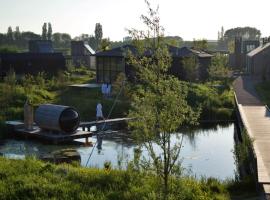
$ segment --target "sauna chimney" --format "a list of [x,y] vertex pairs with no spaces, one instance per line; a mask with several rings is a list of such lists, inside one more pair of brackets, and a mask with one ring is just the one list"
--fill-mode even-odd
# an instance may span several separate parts
[[31,130],[29,131],[33,130],[33,107],[30,103],[28,99],[27,99],[24,105],[24,126],[26,130]]

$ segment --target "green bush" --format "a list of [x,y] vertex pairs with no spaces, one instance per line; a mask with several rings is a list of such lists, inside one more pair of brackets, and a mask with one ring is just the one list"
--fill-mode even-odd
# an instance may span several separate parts
[[[136,172],[131,170],[121,171],[117,170],[89,169],[78,167],[74,167],[70,165],[55,165],[41,162],[31,158],[24,160],[9,160],[4,158],[0,158],[0,199],[111,199],[133,200],[150,199],[160,199],[160,195],[159,178],[153,175],[142,172]],[[203,179],[200,181],[190,177],[175,178],[171,177],[172,186],[170,190],[170,200],[179,199],[201,200],[210,199],[230,199],[228,191],[225,185],[219,181],[214,179]]]

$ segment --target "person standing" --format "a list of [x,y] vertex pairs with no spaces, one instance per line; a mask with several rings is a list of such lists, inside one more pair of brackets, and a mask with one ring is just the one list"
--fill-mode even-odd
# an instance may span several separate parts
[[96,107],[96,120],[99,121],[97,120],[103,119],[104,120],[103,112],[102,111],[102,107],[101,103],[98,103]]

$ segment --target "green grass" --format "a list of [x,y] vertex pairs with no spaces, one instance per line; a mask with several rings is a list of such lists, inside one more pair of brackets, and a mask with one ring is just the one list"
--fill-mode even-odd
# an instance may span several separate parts
[[[63,90],[58,92],[57,96],[54,101],[55,102],[53,103],[66,105],[74,107],[79,111],[81,118],[81,120],[87,121],[91,120],[95,120],[96,110],[96,106],[98,102],[101,102],[103,107],[103,113],[105,117],[108,115],[111,108],[113,104],[115,97],[115,96],[109,99],[105,99],[103,98],[101,93],[100,88],[89,89],[87,88],[66,88]],[[129,102],[121,99],[117,101],[111,116],[110,118],[121,117],[122,117],[126,116],[129,108]]]
[[269,106],[270,106],[270,81],[266,81],[261,83],[260,83],[255,86],[257,92],[260,97],[260,98],[262,101],[264,103]]
[[233,93],[231,87],[230,89],[230,84],[220,81],[217,82],[212,82],[201,84],[188,83],[184,83],[188,89],[188,94],[187,99],[189,104],[193,107],[201,107],[201,111],[200,120],[233,120],[234,104]]
[[[72,165],[55,165],[43,162],[30,158],[23,160],[13,160],[4,158],[0,158],[0,199],[89,199],[128,200],[155,199],[159,199],[160,191],[160,179],[153,175],[142,172],[133,171],[131,167],[127,171],[98,169],[90,168],[90,169],[79,167]],[[183,177],[179,178],[171,178],[170,200],[179,199],[201,200],[216,199],[224,200],[231,199],[238,199],[239,196],[245,196],[245,199],[257,196],[252,187],[250,190],[251,181],[249,180],[240,184],[231,181],[221,182],[213,178],[207,179],[197,180],[191,177]],[[246,188],[250,189],[247,192]]]

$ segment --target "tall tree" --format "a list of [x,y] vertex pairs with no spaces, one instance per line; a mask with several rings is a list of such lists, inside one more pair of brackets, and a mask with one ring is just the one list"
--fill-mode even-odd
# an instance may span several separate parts
[[47,39],[49,40],[52,40],[52,28],[51,23],[48,23]]
[[7,40],[9,41],[13,41],[14,39],[13,31],[11,26],[9,26],[7,32]]
[[100,44],[103,37],[102,25],[100,23],[96,23],[95,28],[95,36],[97,49],[99,49]]
[[47,23],[44,23],[42,27],[42,38],[43,40],[47,40]]
[[19,26],[16,26],[16,29],[14,35],[15,40],[20,40],[21,39],[21,35],[20,31]]
[[[187,92],[186,88],[182,87],[180,81],[172,76],[168,75],[167,71],[171,64],[171,58],[164,37],[164,30],[160,23],[158,9],[152,9],[148,1],[146,1],[148,8],[148,15],[142,15],[142,19],[148,31],[142,31],[134,29],[129,31],[132,37],[133,41],[137,48],[138,53],[132,54],[129,50],[129,64],[135,67],[139,81],[135,88],[133,88],[132,105],[130,112],[130,116],[138,119],[129,123],[139,143],[143,145],[147,150],[151,160],[140,159],[133,163],[139,163],[136,168],[140,171],[140,166],[156,174],[160,179],[162,199],[167,200],[170,194],[170,176],[174,174],[179,169],[178,160],[182,144],[183,136],[177,137],[176,141],[172,142],[172,136],[184,122],[194,122],[195,116],[192,110],[188,105],[186,100]],[[150,56],[145,56],[145,52],[151,52]],[[158,146],[158,150],[153,146]]]

